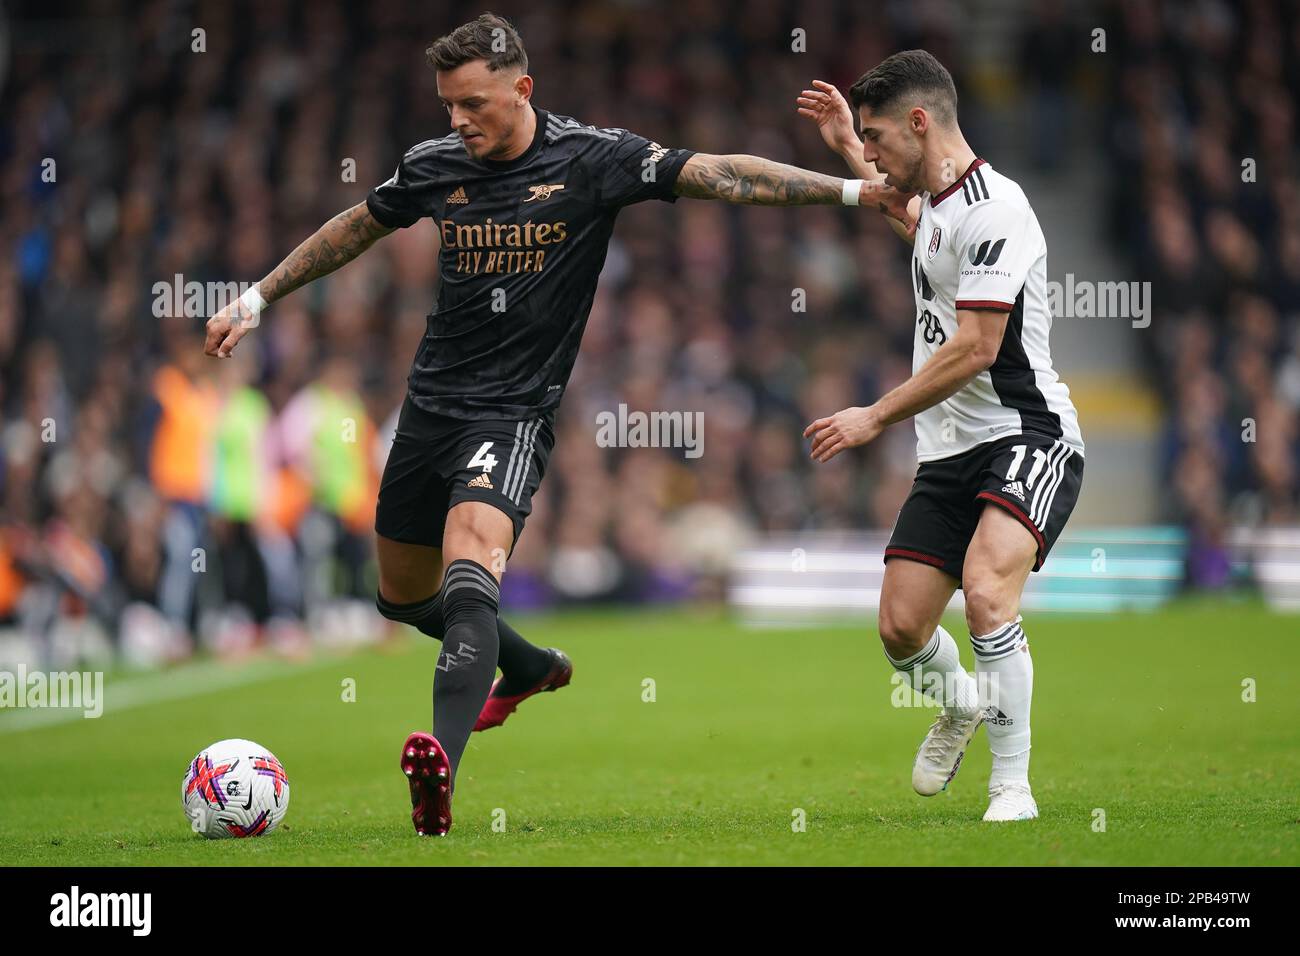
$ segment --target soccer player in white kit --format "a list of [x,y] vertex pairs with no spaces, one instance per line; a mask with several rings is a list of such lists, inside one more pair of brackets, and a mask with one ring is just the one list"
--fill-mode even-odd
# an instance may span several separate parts
[[[925,50],[895,53],[858,80],[849,92],[866,140],[858,139],[849,105],[833,86],[817,81],[798,98],[799,113],[816,120],[825,140],[862,178],[918,194],[919,221],[913,236],[896,227],[914,246],[911,266],[916,310],[912,377],[867,407],[849,408],[808,425],[812,459],[824,463],[843,450],[869,443],[889,425],[913,417],[918,439],[918,473],[887,546],[878,625],[886,656],[913,688],[944,706],[915,756],[912,786],[926,797],[948,786],[981,722],[985,725],[993,759],[986,821],[1026,820],[1039,815],[1028,780],[1033,667],[1018,605],[1029,573],[1040,568],[1075,505],[1081,485],[1084,447],[1070,393],[1054,371],[1050,354],[1045,239],[1021,187],[974,154],[958,127],[956,90],[949,72]],[[954,639],[940,624],[942,613],[960,585],[979,682],[963,669]]]

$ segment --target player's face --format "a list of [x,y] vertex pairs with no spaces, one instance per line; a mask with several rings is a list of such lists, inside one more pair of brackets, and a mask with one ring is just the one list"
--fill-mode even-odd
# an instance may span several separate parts
[[[476,159],[493,158],[512,149],[515,133],[527,103],[527,92],[521,88],[528,79],[516,69],[490,70],[485,60],[466,62],[454,70],[437,72],[438,95],[448,112],[453,130],[459,134],[469,155]],[[530,80],[526,89],[531,90]]]
[[859,111],[864,143],[863,159],[875,163],[878,171],[886,176],[886,184],[904,192],[915,192],[923,189],[923,154],[920,142],[908,121],[908,114],[895,115],[874,112],[864,105]]

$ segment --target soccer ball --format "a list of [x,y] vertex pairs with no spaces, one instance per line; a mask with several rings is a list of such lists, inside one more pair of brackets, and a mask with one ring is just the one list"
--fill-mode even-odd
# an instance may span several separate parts
[[285,817],[289,801],[289,783],[283,767],[270,751],[254,742],[243,739],[229,739],[215,743],[201,751],[191,762],[184,776],[181,791],[182,804],[193,830],[210,839],[233,837],[237,838],[261,836],[274,830]]

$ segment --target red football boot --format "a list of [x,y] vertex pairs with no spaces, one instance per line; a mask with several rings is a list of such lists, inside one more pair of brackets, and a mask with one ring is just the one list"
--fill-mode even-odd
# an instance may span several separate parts
[[412,820],[418,836],[434,835],[445,836],[451,825],[451,803],[452,789],[451,768],[445,752],[434,736],[423,732],[414,732],[408,736],[403,748],[400,765],[409,782],[412,807]]
[[554,648],[547,648],[548,653],[552,656],[552,666],[544,678],[526,692],[511,696],[496,696],[497,689],[501,682],[501,677],[493,683],[492,690],[477,720],[474,731],[481,731],[502,725],[522,701],[538,693],[545,691],[554,691],[569,684],[573,673],[573,667],[570,661],[562,651]]

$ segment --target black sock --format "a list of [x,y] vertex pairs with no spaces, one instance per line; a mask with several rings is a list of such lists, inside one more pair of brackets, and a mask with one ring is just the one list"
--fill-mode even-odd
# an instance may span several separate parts
[[426,635],[441,640],[444,627],[442,593],[440,589],[432,596],[421,601],[405,604],[399,604],[388,601],[380,592],[376,596],[376,605],[382,615],[388,619],[412,625]]
[[[551,655],[544,649],[531,644],[498,615],[497,623],[499,649],[498,666],[503,674],[497,696],[511,696],[527,691],[544,678],[552,665]],[[421,601],[408,604],[397,604],[387,601],[381,594],[376,597],[377,606],[383,616],[393,620],[410,624],[428,636],[441,640],[445,631],[443,593],[441,589],[431,597]]]
[[442,591],[445,628],[442,652],[438,659],[433,688],[433,732],[447,753],[454,776],[473,728],[486,701],[496,672],[498,654],[497,615],[499,588],[495,579],[484,567],[470,560],[456,560],[448,567]]
[[552,656],[548,651],[531,644],[502,619],[498,617],[499,652],[498,665],[502,672],[501,682],[496,691],[496,696],[511,696],[525,692],[533,687],[547,675],[552,665]]

